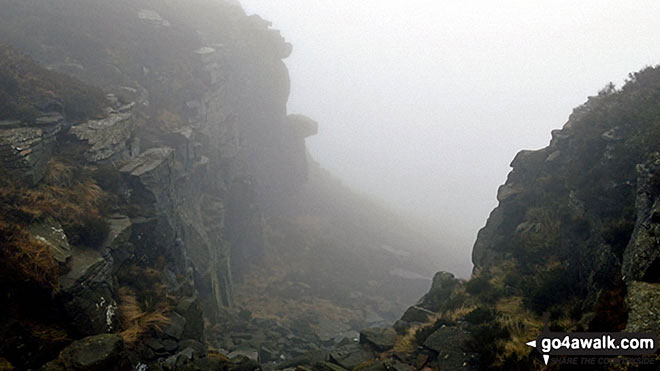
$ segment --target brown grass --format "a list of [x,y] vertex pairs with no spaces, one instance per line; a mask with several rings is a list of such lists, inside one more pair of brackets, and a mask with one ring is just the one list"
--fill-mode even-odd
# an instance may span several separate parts
[[126,343],[130,345],[135,343],[142,338],[144,334],[150,331],[162,332],[171,320],[166,315],[168,310],[164,305],[152,312],[144,312],[140,305],[134,292],[130,288],[123,287],[119,289],[119,297],[120,301],[119,310],[120,317],[123,330],[121,335]]
[[403,335],[398,337],[393,348],[394,351],[397,352],[408,353],[414,351],[417,346],[416,341],[416,335],[417,331],[423,326],[412,326],[407,333]]
[[0,268],[0,276],[4,276],[11,281],[16,281],[20,283],[26,283],[35,285],[56,291],[59,287],[59,277],[60,269],[57,263],[54,259],[48,247],[43,243],[34,239],[22,226],[8,223],[0,219],[0,245],[3,247],[0,250],[0,256],[2,260],[2,268]]
[[503,359],[515,353],[520,358],[527,356],[531,350],[525,343],[536,338],[543,328],[543,323],[542,319],[533,313],[523,305],[522,297],[507,297],[500,300],[496,306],[498,313],[497,321],[510,331],[510,338],[505,340],[499,340],[504,351],[500,358]]
[[51,159],[48,164],[44,176],[43,182],[49,185],[62,186],[69,186],[74,183],[75,167],[72,165],[59,161],[55,159]]
[[95,182],[90,176],[86,176],[81,170],[56,160],[51,160],[48,165],[44,182],[35,187],[29,187],[11,181],[10,177],[3,177],[0,181],[0,218],[16,229],[25,228],[31,223],[51,217],[61,223],[71,244],[79,244],[92,247],[104,238],[107,232],[100,208],[103,200],[107,199],[107,195]]
[[219,360],[224,362],[228,362],[230,361],[228,357],[218,351],[214,350],[209,350],[207,353],[207,357],[213,359]]
[[419,344],[417,344],[417,332],[423,329],[434,326],[438,320],[445,320],[448,322],[455,322],[459,319],[472,311],[477,307],[468,305],[440,313],[436,313],[434,316],[430,317],[428,321],[422,324],[412,326],[407,333],[397,338],[394,348],[393,348],[395,352],[413,352]]
[[29,333],[43,341],[51,343],[67,343],[71,340],[67,332],[63,329],[58,327],[48,326],[41,324],[27,324],[30,328]]

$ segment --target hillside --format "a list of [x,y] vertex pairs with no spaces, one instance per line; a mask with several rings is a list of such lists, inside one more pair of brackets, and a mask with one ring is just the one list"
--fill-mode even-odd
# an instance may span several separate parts
[[0,19],[0,142],[1,162],[0,239],[3,261],[0,267],[0,293],[7,303],[0,310],[0,366],[21,369],[177,369],[184,364],[202,369],[259,367],[256,360],[267,366],[329,350],[364,327],[391,323],[428,288],[435,265],[420,252],[438,242],[423,238],[386,207],[353,192],[308,157],[304,138],[317,134],[318,122],[286,111],[290,85],[284,60],[293,48],[265,19],[247,15],[233,2],[111,1],[62,0],[52,4],[34,1],[4,1]]
[[538,336],[545,324],[553,331],[660,332],[660,153],[660,66],[634,72],[619,90],[610,84],[573,111],[563,128],[555,131],[547,148],[517,153],[506,183],[498,189],[498,204],[477,236],[472,253],[474,272],[468,281],[437,269],[451,269],[449,261],[434,261],[424,251],[443,248],[442,241],[426,237],[385,205],[349,188],[310,157],[305,143],[324,123],[286,109],[291,85],[285,61],[295,49],[266,19],[245,13],[235,1],[102,0],[3,0],[0,15],[0,259],[0,369],[81,370],[207,370],[388,371],[484,369],[563,369],[560,365],[545,366],[539,353],[524,344]]
[[[660,319],[657,314],[658,300],[660,294],[658,200],[660,189],[660,67],[648,67],[631,75],[621,90],[610,84],[573,112],[562,129],[553,131],[550,145],[537,151],[520,151],[511,163],[512,171],[498,192],[499,204],[477,236],[473,251],[474,270],[470,281],[457,280],[451,273],[437,273],[431,290],[393,326],[401,334],[393,348],[398,351],[385,362],[400,360],[443,370],[468,369],[526,370],[531,369],[564,369],[559,365],[545,367],[539,353],[524,344],[539,335],[544,328],[544,315],[548,314],[549,330],[560,332],[641,332],[660,333]],[[623,365],[598,366],[598,369],[626,369],[630,366],[623,357]]]

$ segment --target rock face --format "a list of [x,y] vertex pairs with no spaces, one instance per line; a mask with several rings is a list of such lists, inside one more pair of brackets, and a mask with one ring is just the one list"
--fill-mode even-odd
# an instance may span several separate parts
[[[549,325],[567,331],[633,331],[658,333],[660,326],[657,308],[660,278],[659,222],[660,162],[658,152],[660,133],[653,117],[660,113],[657,95],[660,90],[660,69],[648,68],[634,75],[621,90],[606,89],[575,109],[562,129],[553,131],[549,147],[534,151],[525,150],[517,154],[511,164],[512,170],[497,194],[499,205],[491,213],[485,226],[479,231],[472,254],[474,266],[473,277],[467,283],[443,272],[436,274],[431,290],[394,325],[399,334],[406,334],[413,324],[423,327],[416,334],[418,348],[401,356],[418,369],[428,367],[446,370],[497,367],[525,369],[538,367],[531,351],[512,351],[506,349],[519,343],[520,332],[532,339],[544,325],[543,312],[552,312]],[[511,333],[510,322],[515,319],[528,323]],[[571,319],[559,324],[553,317]],[[460,313],[471,306],[467,314]]]
[[117,329],[117,314],[118,305],[114,291],[115,287],[112,275],[114,259],[108,254],[104,256],[93,250],[76,248],[72,250],[71,269],[62,279],[62,289],[56,299],[64,309],[76,334],[88,336],[101,333],[107,333]]
[[623,256],[623,264],[622,269],[623,279],[627,281],[639,281],[656,282],[660,281],[660,246],[658,242],[660,237],[660,190],[657,183],[660,170],[660,157],[656,152],[645,164],[637,165],[637,191],[635,205],[637,211],[636,223],[627,247]]
[[657,304],[660,299],[660,285],[642,282],[634,282],[628,286],[628,292],[626,301],[630,309],[626,329],[629,332],[639,332],[660,334],[660,312],[657,307]]
[[[234,305],[233,280],[264,254],[264,217],[262,209],[281,194],[291,194],[307,177],[305,138],[316,133],[318,124],[303,116],[288,116],[286,108],[290,87],[288,71],[282,60],[291,54],[292,48],[270,24],[257,16],[247,17],[239,5],[217,2],[174,7],[159,1],[148,4],[89,2],[63,1],[64,28],[89,30],[87,37],[73,31],[70,42],[60,43],[58,36],[49,48],[15,39],[17,45],[47,67],[107,92],[105,115],[75,118],[68,114],[87,102],[67,100],[71,93],[64,87],[47,86],[58,98],[38,105],[44,109],[32,124],[17,120],[0,122],[0,161],[12,177],[40,187],[47,165],[54,155],[64,157],[91,178],[100,189],[90,186],[87,196],[108,195],[99,227],[109,234],[99,246],[69,245],[64,220],[46,219],[30,226],[31,237],[46,244],[61,268],[60,287],[53,300],[59,318],[57,322],[71,339],[123,331],[122,303],[134,296],[142,310],[155,311],[156,295],[173,303],[166,312],[169,322],[159,331],[146,332],[141,343],[129,354],[151,366],[165,359],[167,367],[194,361],[188,349],[191,342],[206,342],[206,327],[222,322],[226,308]],[[80,345],[58,363],[82,369],[105,367],[104,360],[85,362],[72,360]],[[54,32],[48,8],[35,10],[35,19],[41,18],[44,32]],[[279,358],[281,354],[261,343],[250,348],[263,357]],[[26,5],[15,1],[7,7],[20,12]],[[0,28],[14,22],[1,15]],[[303,354],[309,349],[303,346],[291,353]]]
[[51,218],[49,218],[41,223],[35,223],[30,226],[30,232],[34,237],[36,239],[48,245],[54,259],[61,264],[65,263],[72,255],[70,246],[66,235],[60,223]]
[[64,117],[58,113],[38,118],[34,124],[30,124],[17,121],[0,121],[0,154],[1,164],[8,170],[27,183],[32,185],[37,183],[43,178],[46,166],[50,157],[56,135],[62,130],[64,123]]
[[[0,308],[0,329],[11,328],[12,340],[0,340],[0,355],[21,369],[36,369],[59,353],[60,357],[48,366],[57,369],[112,369],[114,359],[130,360],[129,364],[117,363],[117,368],[138,370],[194,367],[250,370],[259,367],[255,362],[282,363],[304,358],[311,364],[328,360],[326,352],[339,342],[345,347],[332,358],[349,368],[374,357],[372,350],[392,349],[396,335],[392,329],[368,329],[364,334],[365,344],[354,344],[359,326],[375,326],[394,316],[403,299],[371,297],[372,293],[352,292],[369,307],[345,312],[357,319],[336,316],[276,321],[252,317],[235,308],[235,282],[269,264],[263,258],[272,258],[274,229],[286,227],[269,223],[283,204],[302,196],[309,170],[305,139],[318,133],[318,123],[307,116],[286,112],[291,80],[284,61],[292,52],[292,47],[270,23],[257,16],[247,16],[236,2],[192,0],[186,3],[155,1],[87,1],[65,0],[40,7],[14,0],[4,3],[0,18],[0,30],[5,40],[37,60],[31,88],[35,93],[36,118],[0,122],[0,159],[11,180],[26,180],[17,192],[44,210],[22,209],[15,221],[31,253],[17,256],[38,257],[34,275],[50,279],[46,288],[13,291],[22,302]],[[282,284],[282,296],[301,301],[308,293],[320,294],[302,278]],[[419,289],[426,281],[365,269],[363,276],[378,274],[392,280],[382,285]],[[230,362],[220,355],[207,357],[208,344],[235,358]],[[378,258],[396,266],[402,258],[381,251]],[[334,363],[325,363],[321,368],[342,369]],[[0,271],[0,291],[7,286]],[[371,253],[362,253],[359,259],[373,259]],[[19,335],[30,332],[29,342]],[[15,16],[29,12],[29,19]],[[126,345],[115,336],[121,333]],[[38,27],[39,37],[30,31]]]
[[105,118],[98,120],[91,120],[81,124],[72,127],[69,132],[79,140],[86,143],[91,146],[85,153],[85,159],[91,163],[99,163],[130,158],[130,142],[134,132],[134,124],[132,114],[129,107],[124,107],[118,112],[113,112]]

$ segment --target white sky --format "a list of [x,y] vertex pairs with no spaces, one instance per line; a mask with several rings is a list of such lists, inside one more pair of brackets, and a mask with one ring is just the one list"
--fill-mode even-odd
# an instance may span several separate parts
[[348,184],[367,192],[422,220],[445,237],[445,247],[432,247],[439,255],[455,257],[437,265],[465,276],[469,273],[472,244],[492,208],[496,206],[496,191],[510,170],[508,165],[517,151],[547,146],[551,130],[562,126],[572,109],[612,80],[619,86],[629,72],[660,63],[660,1],[559,0],[555,1],[329,0],[240,0],[246,10],[270,20],[294,46],[294,54],[286,60],[291,73],[292,85],[289,112],[305,114],[320,122],[320,133],[307,141],[314,157]]

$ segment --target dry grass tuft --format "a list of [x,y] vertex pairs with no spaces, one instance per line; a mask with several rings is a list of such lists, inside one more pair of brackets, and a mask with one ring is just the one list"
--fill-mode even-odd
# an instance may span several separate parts
[[7,178],[0,180],[0,218],[15,226],[25,226],[48,217],[52,217],[62,224],[71,244],[94,247],[101,243],[107,234],[109,228],[102,216],[101,206],[108,197],[106,192],[101,189],[91,177],[80,174],[80,171],[72,166],[56,161],[50,161],[45,181],[36,187],[28,187],[13,182]]
[[230,362],[229,358],[223,354],[218,351],[214,350],[209,350],[207,353],[207,357],[213,359],[219,360],[225,362]]
[[414,351],[417,346],[416,341],[416,334],[419,329],[424,326],[416,325],[418,326],[413,326],[409,329],[407,333],[403,335],[398,337],[395,343],[393,350],[396,352],[408,353]]
[[33,336],[38,338],[43,341],[51,343],[66,343],[71,341],[68,334],[64,329],[57,327],[47,326],[42,324],[38,324],[27,324],[30,328],[30,332]]
[[123,329],[121,335],[127,344],[134,344],[146,333],[153,330],[161,333],[171,320],[166,316],[167,308],[163,306],[156,310],[151,312],[144,312],[140,305],[134,292],[130,288],[123,287],[119,289],[119,297],[120,301],[119,310],[121,322]]
[[20,225],[10,224],[0,219],[0,245],[3,247],[0,250],[0,256],[2,260],[2,268],[0,268],[0,277],[4,276],[10,280],[14,280],[20,283],[25,283],[32,284],[55,291],[59,288],[59,276],[60,270],[49,249],[45,244],[32,238],[30,234]]
[[46,170],[43,181],[49,185],[66,187],[71,186],[74,182],[75,171],[75,167],[71,165],[57,160],[53,158],[48,163]]
[[428,330],[435,326],[438,321],[441,321],[449,323],[455,322],[466,314],[471,312],[477,307],[473,306],[460,306],[462,307],[440,313],[436,313],[434,316],[430,317],[428,321],[423,324],[411,326],[407,333],[397,338],[394,348],[394,352],[411,352],[415,350],[418,345],[418,338],[420,331]]
[[543,320],[536,315],[524,306],[522,298],[513,296],[501,299],[496,306],[498,313],[497,321],[510,332],[510,338],[505,340],[499,340],[504,351],[499,357],[503,359],[514,354],[518,355],[519,359],[527,356],[531,350],[525,343],[536,338],[543,328]]

